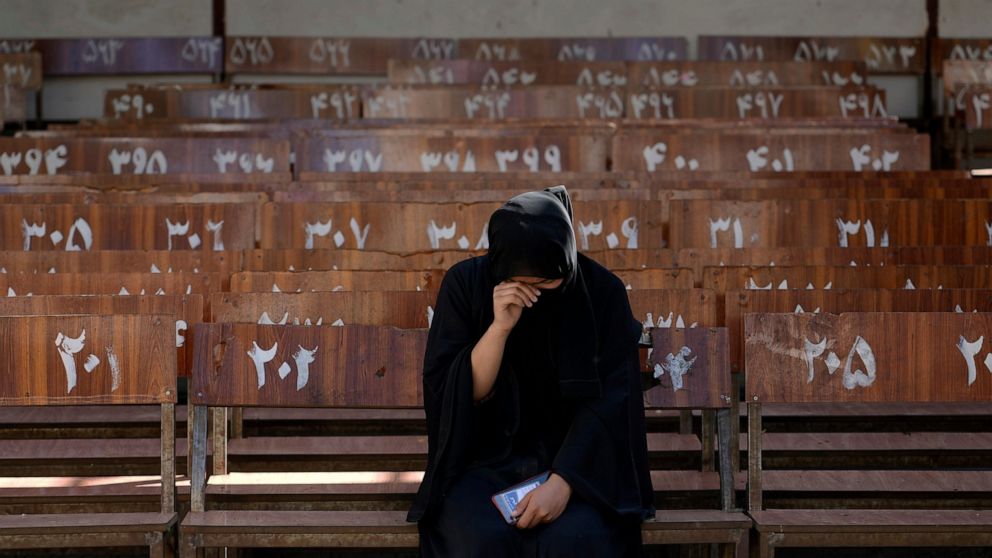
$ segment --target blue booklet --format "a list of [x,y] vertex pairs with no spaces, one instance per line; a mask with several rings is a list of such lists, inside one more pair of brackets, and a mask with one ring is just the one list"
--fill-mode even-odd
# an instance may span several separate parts
[[530,492],[548,480],[551,471],[549,471],[528,479],[492,496],[492,501],[508,524],[513,525],[516,523],[516,519],[511,515],[520,501]]

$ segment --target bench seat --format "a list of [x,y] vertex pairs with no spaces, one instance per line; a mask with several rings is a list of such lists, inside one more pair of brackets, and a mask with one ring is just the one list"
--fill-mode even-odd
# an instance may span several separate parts
[[876,546],[951,547],[992,545],[992,510],[912,510],[814,509],[790,510],[773,509],[749,512],[761,539],[762,547],[772,550],[763,552],[761,556],[773,556],[775,547],[833,547]]
[[163,534],[171,530],[177,522],[177,513],[148,512],[144,513],[96,513],[0,515],[0,548],[15,549],[50,548],[67,547],[152,546],[152,555],[162,556],[165,544]]

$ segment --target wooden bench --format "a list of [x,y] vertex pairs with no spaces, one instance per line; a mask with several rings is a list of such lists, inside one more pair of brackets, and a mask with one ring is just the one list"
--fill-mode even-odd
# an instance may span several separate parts
[[[877,247],[950,245],[988,246],[990,241],[991,205],[985,200],[786,200],[750,202],[687,200],[672,200],[670,214],[670,246],[675,248],[730,247],[834,246],[847,247],[856,246]],[[923,227],[919,223],[941,222],[942,227]]]
[[0,166],[0,175],[42,175],[87,174],[110,175],[159,175],[176,174],[199,175],[272,175],[276,177],[289,172],[289,143],[274,140],[251,138],[172,137],[44,138],[21,137],[17,138],[0,137],[0,153],[7,155],[7,163]]
[[[215,324],[200,329],[196,334],[207,343],[202,355],[205,360],[221,337],[229,341],[217,368],[210,364],[211,387],[222,373],[221,383],[231,389],[228,396],[221,387],[194,388],[194,414],[200,413],[195,426],[196,440],[206,441],[206,409],[201,403],[211,407],[238,404],[251,400],[257,405],[409,407],[419,405],[419,383],[416,365],[409,370],[392,365],[398,354],[423,351],[424,333],[379,327],[345,326],[341,328]],[[182,532],[186,552],[202,546],[342,546],[349,547],[416,546],[416,532],[412,525],[404,524],[402,512],[328,511],[255,511],[240,509],[208,509],[204,497],[259,494],[260,487],[241,484],[235,474],[212,477],[208,486],[201,473],[194,473],[193,511],[183,521]],[[359,347],[369,364],[357,371],[342,352],[332,365],[319,360],[319,376],[316,366],[308,372],[305,397],[272,375],[261,389],[234,387],[258,380],[252,364],[230,343],[250,343],[267,334],[284,345],[291,334],[300,346],[320,345]],[[706,510],[695,512],[662,512],[656,521],[644,525],[646,544],[674,544],[696,542],[731,544],[740,541],[750,524],[741,515],[728,511]],[[697,386],[680,392],[662,388],[650,397],[676,406],[704,403],[722,409],[729,398],[720,398],[706,371],[716,367],[726,351],[719,350],[719,334],[703,328],[664,335],[668,342],[690,346],[707,362],[685,377],[686,386]],[[323,476],[323,481],[307,488],[310,494],[321,494],[325,502],[335,494],[380,499],[398,491],[409,498],[419,479],[419,474],[397,472],[374,474],[308,475],[312,482]],[[327,392],[331,385],[357,374],[369,376],[348,392]],[[272,489],[303,496],[290,475],[282,474]],[[724,502],[732,506],[729,471],[723,468]],[[223,527],[221,522],[255,525],[253,530]],[[261,392],[274,383],[279,392],[269,396]],[[308,513],[309,521],[294,523],[293,519]],[[391,387],[377,385],[379,381],[394,383]],[[708,400],[704,394],[705,389],[713,392]],[[397,362],[413,362],[417,359],[401,359]],[[373,536],[357,537],[357,531]],[[262,345],[268,346],[272,342],[264,338]],[[342,485],[350,480],[361,484]],[[350,340],[335,341],[339,335]],[[414,451],[423,453],[423,445]],[[314,387],[314,377],[321,383]]]
[[[270,203],[261,208],[261,249],[327,249],[334,248],[375,250],[399,254],[444,250],[480,250],[488,248],[487,226],[490,216],[502,203],[489,201],[482,203],[410,203],[390,202]],[[614,202],[576,202],[573,207],[578,249],[660,247],[661,239],[660,229],[661,203],[652,202],[618,201]]]
[[2,207],[4,227],[0,227],[0,245],[3,249],[84,251],[95,250],[197,250],[209,252],[255,248],[255,204],[170,204],[166,203],[147,205],[125,203],[121,204],[7,204]]
[[771,37],[749,36],[723,36],[701,35],[698,40],[698,60],[746,61],[798,61],[809,62],[832,61],[855,61],[864,62],[871,73],[886,74],[910,74],[923,75],[926,64],[926,50],[923,38],[855,37]]
[[[980,353],[988,348],[978,346],[990,329],[989,314],[875,314],[812,315],[752,314],[745,319],[748,426],[748,509],[757,529],[760,556],[773,556],[776,548],[849,545],[866,546],[989,546],[992,517],[969,498],[992,492],[992,478],[987,471],[764,471],[762,455],[762,405],[780,403],[804,404],[830,402],[845,403],[878,402],[926,404],[988,401],[992,392],[992,381],[982,368]],[[769,509],[765,495],[782,489],[778,481],[785,477],[795,481],[805,477],[814,479],[818,476],[850,491],[869,492],[878,497],[893,491],[908,491],[910,497],[922,494],[928,504],[921,509]],[[846,365],[838,361],[835,351],[842,352],[850,347]]]
[[[152,556],[171,555],[173,529],[178,521],[175,509],[174,409],[176,401],[175,326],[169,315],[144,315],[140,316],[44,316],[0,318],[5,335],[5,343],[34,355],[32,359],[18,358],[19,352],[7,351],[7,378],[0,394],[0,406],[42,406],[91,404],[112,405],[157,404],[160,408],[161,441],[160,453],[159,500],[154,511],[127,513],[74,513],[5,515],[0,518],[0,546],[6,549],[18,549],[141,546],[148,547]],[[36,497],[44,491],[37,491],[25,497]]]
[[208,295],[213,292],[223,291],[229,289],[229,275],[219,273],[114,273],[84,273],[0,274],[0,291],[10,297],[17,296],[23,297],[45,295],[189,295],[193,294]]
[[862,172],[900,170],[924,170],[929,168],[929,136],[899,133],[833,132],[816,132],[780,134],[760,129],[730,133],[694,132],[683,133],[639,131],[628,127],[614,137],[613,168],[622,171],[660,172],[729,171],[853,170]]
[[529,59],[525,60],[462,60],[389,60],[388,81],[393,84],[474,85],[490,88],[549,85],[661,87],[769,87],[865,85],[866,69],[862,62],[822,62],[814,64],[795,62],[730,62],[708,61],[600,62]]
[[981,289],[989,285],[991,270],[987,265],[969,266],[934,265],[930,266],[828,266],[819,267],[798,266],[776,266],[720,267],[704,268],[702,283],[705,288],[710,288],[722,293],[732,290],[748,289],[753,290],[776,290],[797,289],[806,290],[857,289],[862,288],[885,289]]

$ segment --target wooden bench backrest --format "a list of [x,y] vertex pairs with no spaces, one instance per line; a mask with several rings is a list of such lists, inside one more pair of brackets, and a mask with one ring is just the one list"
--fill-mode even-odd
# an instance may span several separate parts
[[701,35],[698,39],[698,60],[750,61],[795,61],[818,62],[823,60],[864,62],[871,73],[903,74],[924,74],[926,62],[926,49],[923,38],[855,37],[771,37],[749,36],[713,36]]
[[960,289],[890,290],[865,288],[854,290],[787,290],[777,291],[735,290],[726,292],[725,300],[725,323],[730,333],[731,367],[736,372],[742,372],[744,363],[743,348],[744,317],[748,314],[791,313],[827,313],[838,314],[852,312],[992,312],[992,289]]
[[167,315],[119,315],[115,316],[29,316],[0,318],[0,338],[5,347],[4,379],[0,383],[0,405],[16,405],[172,404],[176,402],[176,365],[174,317]]
[[425,270],[401,271],[360,271],[315,271],[293,272],[241,272],[231,275],[230,292],[282,292],[289,293],[328,292],[337,290],[356,291],[421,291],[434,292],[439,288],[444,272]]
[[610,151],[610,141],[607,135],[532,135],[524,133],[489,137],[453,137],[449,134],[411,133],[401,135],[394,132],[376,134],[370,131],[363,135],[313,137],[295,144],[297,173],[400,172],[505,172],[550,171],[602,172],[607,170],[606,161]]
[[717,296],[714,291],[703,289],[647,289],[631,289],[627,294],[635,318],[641,321],[646,331],[657,328],[661,329],[680,328],[714,327],[722,325]]
[[856,266],[792,267],[775,265],[767,267],[711,267],[703,269],[702,286],[721,292],[740,289],[761,290],[774,290],[797,289],[807,290],[854,289],[864,288],[879,289],[927,289],[950,288],[968,289],[985,288],[992,283],[992,267],[987,265],[965,266],[932,265],[926,266]]
[[677,268],[675,269],[648,269],[626,270],[615,270],[615,273],[627,287],[628,291],[644,289],[689,289],[695,287],[695,279],[692,269]]
[[992,40],[980,38],[942,38],[936,38],[934,43],[932,68],[937,75],[943,75],[943,62],[948,61],[964,60],[969,61],[992,61]]
[[750,314],[745,319],[746,401],[759,403],[844,402],[920,402],[989,401],[992,396],[992,376],[982,362],[991,347],[983,341],[992,338],[992,314],[924,313],[850,313],[846,314]]
[[857,62],[822,62],[818,63],[778,62],[659,61],[655,62],[598,62],[538,60],[488,61],[463,59],[430,61],[390,60],[389,81],[394,84],[473,85],[484,87],[522,87],[548,85],[655,87],[771,87],[864,85],[866,81],[865,64]]
[[0,53],[0,88],[10,87],[20,89],[34,91],[40,91],[42,84],[42,62],[41,55],[36,53],[4,54]]
[[429,328],[429,320],[433,313],[434,294],[426,291],[355,291],[351,292],[330,292],[293,294],[248,292],[238,293],[215,293],[210,299],[210,321],[215,322],[304,325],[385,325],[408,329]]
[[397,109],[384,114],[370,107],[369,116],[407,120],[430,119],[499,120],[516,119],[688,119],[763,120],[801,118],[846,118],[867,119],[887,117],[884,92],[871,87],[747,88],[695,88],[596,87],[568,85],[545,85],[480,91],[477,85],[418,85],[381,88],[376,91],[378,102]]
[[472,256],[474,252],[460,251],[436,251],[426,254],[422,253],[406,255],[400,255],[386,252],[346,249],[319,249],[309,250],[301,248],[297,249],[276,250],[270,249],[246,251],[243,255],[243,270],[248,271],[263,271],[352,270],[405,270],[446,269],[458,262]]
[[687,59],[687,40],[682,37],[571,37],[567,38],[482,38],[462,39],[458,40],[458,58],[486,61],[548,60],[555,61],[658,61]]
[[158,121],[162,119],[213,119],[247,121],[313,118],[318,119],[351,119],[361,117],[361,87],[353,85],[308,85],[290,86],[243,89],[220,86],[209,88],[130,88],[123,90],[109,90],[105,93],[104,116],[112,119],[133,121],[142,120]]
[[[670,211],[670,246],[674,248],[707,247],[849,246],[883,247],[892,246],[957,245],[988,246],[992,237],[992,204],[985,200],[787,200],[752,202],[730,202],[703,200],[673,200]],[[929,223],[939,223],[940,227],[922,226]]]
[[220,74],[222,70],[222,39],[218,37],[191,37],[95,38],[10,39],[0,40],[0,53],[39,52],[42,57],[45,76],[177,74]]
[[0,209],[3,216],[0,228],[0,247],[5,250],[185,250],[216,251],[250,249],[255,247],[255,204],[243,204],[221,204],[139,205],[135,204],[19,205],[3,205]]
[[653,407],[693,409],[718,409],[730,407],[732,394],[727,332],[725,328],[704,328],[679,329],[657,328],[652,331],[652,351],[649,364],[659,384],[645,393],[645,405]]
[[160,175],[173,174],[206,175],[226,174],[249,175],[284,174],[289,172],[289,142],[255,138],[180,137],[48,138],[9,138],[0,138],[0,175],[55,175],[78,174],[121,175]]
[[[327,202],[328,203],[266,204],[261,209],[261,247],[265,249],[324,248],[368,249],[397,253],[412,253],[436,250],[479,250],[488,248],[487,226],[492,213],[503,204],[496,202],[463,204]],[[573,210],[578,250],[614,248],[660,247],[661,237],[660,230],[661,204],[657,202],[574,202]]]
[[58,273],[159,272],[231,272],[241,270],[242,252],[236,251],[213,252],[191,251],[108,250],[85,252],[72,252],[49,250],[27,251],[0,251],[0,269],[9,273]]
[[47,295],[41,296],[0,298],[0,316],[73,315],[116,315],[147,314],[170,315],[176,323],[175,340],[179,376],[189,376],[192,365],[192,342],[187,342],[189,327],[204,320],[204,297],[200,295],[118,296],[90,296]]
[[198,324],[194,329],[196,354],[190,400],[193,405],[226,406],[310,407],[369,407],[414,408],[422,405],[422,363],[420,358],[426,345],[426,330],[405,330],[381,326],[284,326],[245,324]]
[[964,104],[965,110],[965,127],[968,129],[987,129],[992,127],[992,85],[987,85],[983,86],[966,86],[961,94],[956,96],[960,97]]
[[670,171],[726,171],[853,170],[861,172],[900,170],[925,170],[929,168],[929,135],[875,132],[777,133],[757,129],[753,131],[680,133],[676,131],[649,131],[623,130],[614,137],[613,161],[614,169],[621,171],[659,172]]
[[70,295],[150,295],[165,294],[169,295],[198,294],[207,295],[213,292],[221,292],[228,288],[228,273],[131,273],[109,272],[105,273],[42,273],[38,274],[14,273],[0,274],[0,294],[5,293],[9,296]]

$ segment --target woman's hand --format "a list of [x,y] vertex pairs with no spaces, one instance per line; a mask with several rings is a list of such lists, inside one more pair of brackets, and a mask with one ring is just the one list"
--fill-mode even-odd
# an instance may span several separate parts
[[523,529],[528,529],[543,523],[549,523],[555,521],[565,510],[571,495],[571,487],[563,478],[556,474],[552,473],[546,482],[526,495],[517,505],[512,515],[517,518],[516,527]]
[[519,320],[524,307],[530,307],[537,302],[540,292],[538,288],[522,283],[509,281],[504,281],[495,287],[493,293],[493,302],[494,320],[492,326],[502,333],[509,333]]

